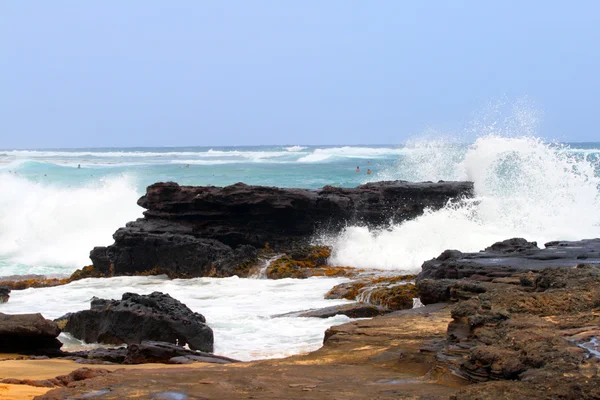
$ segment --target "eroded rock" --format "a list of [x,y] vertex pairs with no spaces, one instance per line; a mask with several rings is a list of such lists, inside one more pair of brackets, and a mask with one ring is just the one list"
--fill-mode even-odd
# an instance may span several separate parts
[[132,293],[124,293],[121,300],[108,300],[93,298],[90,309],[70,314],[57,320],[64,322],[64,331],[88,343],[125,344],[138,344],[145,340],[154,340],[183,345],[188,344],[191,349],[212,352],[213,348],[213,335],[212,330],[206,323],[205,317],[193,311],[169,295],[158,292],[147,295],[140,295]]
[[103,274],[128,275],[151,272],[166,273],[172,277],[220,276],[240,275],[249,270],[257,259],[257,250],[268,246],[278,253],[286,253],[294,260],[294,249],[307,243],[316,233],[337,233],[348,223],[382,227],[407,220],[422,214],[424,210],[442,208],[449,200],[472,196],[473,185],[469,182],[414,183],[395,181],[371,183],[350,189],[326,187],[320,190],[286,189],[271,187],[251,186],[240,183],[222,188],[182,186],[172,182],[152,184],[137,204],[147,209],[143,218],[129,223],[114,234],[115,242],[112,246],[95,248],[89,253],[95,268]]

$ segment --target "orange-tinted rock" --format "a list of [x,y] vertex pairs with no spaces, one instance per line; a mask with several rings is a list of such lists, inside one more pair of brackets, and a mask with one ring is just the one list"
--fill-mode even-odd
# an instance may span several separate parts
[[89,265],[75,271],[70,277],[70,281],[74,281],[87,278],[95,278],[103,277],[107,276],[105,275],[96,269],[93,265]]

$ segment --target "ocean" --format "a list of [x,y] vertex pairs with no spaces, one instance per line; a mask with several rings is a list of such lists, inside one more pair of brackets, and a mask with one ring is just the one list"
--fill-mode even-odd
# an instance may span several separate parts
[[[95,246],[111,244],[114,230],[143,215],[136,203],[147,185],[159,181],[174,181],[184,185],[226,185],[236,183],[285,187],[318,188],[328,184],[348,187],[379,180],[437,181],[442,180],[469,180],[475,182],[475,198],[450,204],[438,211],[428,211],[419,218],[377,232],[361,226],[349,226],[336,237],[314,238],[333,247],[330,264],[392,270],[403,273],[417,272],[423,262],[450,248],[476,252],[496,241],[518,236],[543,243],[550,240],[600,237],[600,143],[552,143],[533,136],[511,137],[485,135],[468,144],[441,140],[415,140],[401,146],[301,146],[125,148],[0,150],[0,276],[31,274],[66,275],[89,263],[88,252]],[[89,307],[91,296],[118,298],[125,292],[149,293],[156,290],[167,292],[204,315],[215,332],[216,353],[245,360],[286,356],[319,348],[326,327],[350,320],[340,315],[326,320],[271,316],[283,313],[344,303],[344,300],[323,300],[323,293],[346,278],[287,279],[276,281],[240,278],[171,280],[161,277],[120,277],[108,279],[87,279],[59,287],[13,291],[9,302],[0,306],[0,313],[41,312],[47,319]],[[72,348],[83,344],[62,334],[61,339]]]

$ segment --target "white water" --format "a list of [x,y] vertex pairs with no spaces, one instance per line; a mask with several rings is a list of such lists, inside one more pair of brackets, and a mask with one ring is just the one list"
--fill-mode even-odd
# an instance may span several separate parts
[[0,304],[0,313],[31,313],[40,312],[46,318],[55,319],[69,312],[88,309],[92,297],[120,299],[124,292],[146,294],[156,291],[169,293],[195,311],[204,315],[215,336],[215,353],[243,360],[280,357],[315,350],[321,346],[324,332],[328,327],[350,321],[346,316],[338,316],[326,319],[289,317],[270,318],[274,315],[347,303],[345,300],[324,300],[323,295],[334,285],[348,280],[343,278],[311,278],[303,280],[285,279],[280,280],[225,278],[203,278],[184,280],[168,280],[164,277],[122,277],[103,279],[85,279],[59,287],[13,291],[8,303]]
[[142,216],[141,209],[136,203],[139,195],[127,177],[104,179],[94,184],[72,188],[33,182],[8,173],[1,173],[0,180],[5,188],[11,188],[0,191],[0,259],[11,259],[11,264],[2,266],[2,275],[38,273],[43,274],[64,273],[89,264],[89,251],[95,246],[112,244],[112,234],[126,222]]
[[[329,242],[335,248],[330,263],[338,265],[350,265],[363,268],[383,268],[416,272],[424,261],[438,255],[445,249],[458,249],[462,251],[477,251],[497,241],[513,237],[522,237],[542,243],[552,240],[573,240],[600,236],[600,202],[598,189],[600,180],[595,174],[594,163],[534,137],[502,137],[490,135],[476,140],[459,162],[448,168],[448,163],[435,161],[453,159],[457,157],[452,147],[436,147],[437,154],[426,170],[430,180],[445,179],[474,181],[476,200],[451,204],[438,211],[428,211],[421,217],[381,231],[372,231],[364,227],[350,227]],[[438,177],[434,176],[438,167]]]
[[296,161],[309,163],[314,162],[321,162],[332,159],[339,158],[375,159],[386,156],[402,154],[405,150],[401,148],[376,148],[343,146],[345,147],[339,147],[320,149],[316,149],[310,154],[300,158]]

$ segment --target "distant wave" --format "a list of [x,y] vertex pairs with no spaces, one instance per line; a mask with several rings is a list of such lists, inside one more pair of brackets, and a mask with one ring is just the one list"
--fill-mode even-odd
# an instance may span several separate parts
[[288,147],[284,147],[287,151],[292,152],[298,152],[307,149],[307,147],[295,145],[295,146]]
[[210,160],[191,159],[187,160],[171,160],[169,164],[186,165],[215,165],[236,164],[248,162],[248,160],[220,160],[216,159]]
[[188,164],[207,165],[228,164],[246,162],[261,163],[259,162],[272,163],[277,162],[288,163],[292,162],[309,163],[328,162],[333,160],[346,158],[373,159],[398,156],[405,150],[401,148],[369,147],[359,147],[349,146],[325,148],[317,148],[310,151],[308,147],[295,145],[278,150],[274,149],[259,150],[255,149],[239,149],[225,150],[209,149],[202,151],[103,151],[57,151],[15,150],[6,152],[5,162],[28,160],[43,162],[49,162],[59,165],[81,166],[164,164]]
[[384,157],[395,156],[402,154],[404,150],[403,148],[383,148],[361,147],[343,146],[345,147],[323,148],[316,149],[310,154],[300,158],[297,162],[322,162],[330,159],[339,158],[350,158],[371,159],[375,159]]

